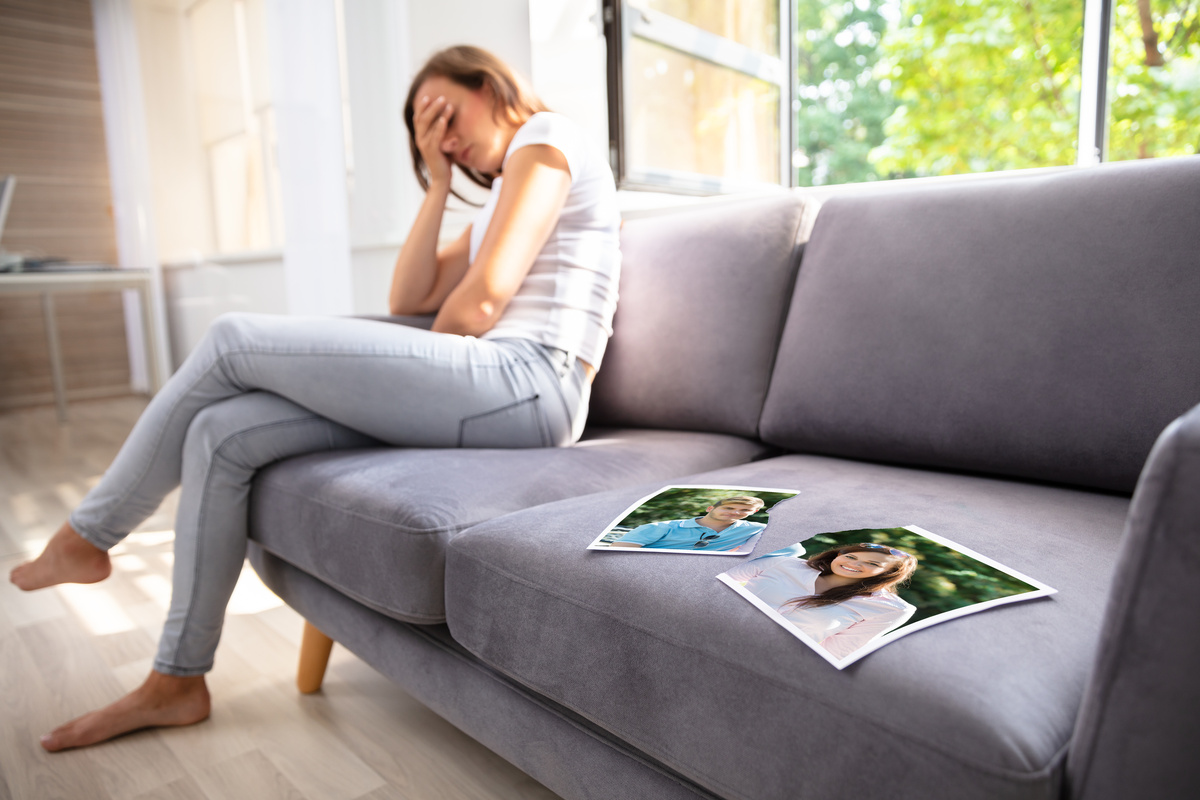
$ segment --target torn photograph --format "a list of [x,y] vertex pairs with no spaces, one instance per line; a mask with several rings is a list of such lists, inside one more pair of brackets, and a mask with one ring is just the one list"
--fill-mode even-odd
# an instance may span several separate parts
[[818,534],[799,543],[741,563],[716,577],[839,669],[914,631],[998,605],[1048,596],[1057,590],[957,544],[913,525],[899,528],[865,529]]
[[590,544],[588,549],[628,552],[681,553],[712,555],[751,555],[767,524],[769,511],[778,503],[796,496],[797,490],[755,488],[736,486],[667,486],[630,506]]

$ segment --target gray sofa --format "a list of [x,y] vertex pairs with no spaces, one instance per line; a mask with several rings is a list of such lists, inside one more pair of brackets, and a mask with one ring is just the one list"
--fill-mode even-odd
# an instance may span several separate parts
[[[1200,182],[1200,156],[928,185],[865,187],[817,201],[792,193],[626,223],[622,297],[608,356],[595,384],[589,429],[577,446],[558,450],[356,450],[289,459],[261,472],[253,490],[251,560],[266,583],[313,624],[469,734],[566,798],[1189,798],[1200,783],[1200,602]],[[819,532],[918,524],[1058,588],[1057,596],[998,608],[919,631],[839,672],[713,578],[739,559],[663,554],[645,558],[584,549],[598,532],[634,501],[671,482],[799,488],[801,495],[774,510],[759,555]]]

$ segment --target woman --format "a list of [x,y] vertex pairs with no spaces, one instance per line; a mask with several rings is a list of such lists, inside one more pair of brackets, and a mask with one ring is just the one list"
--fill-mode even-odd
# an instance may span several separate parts
[[[41,739],[47,751],[84,746],[142,727],[191,724],[209,716],[210,701],[203,675],[211,669],[225,608],[245,558],[248,487],[256,468],[305,452],[367,445],[528,447],[572,444],[585,421],[590,384],[611,330],[619,266],[617,210],[612,176],[603,155],[590,153],[579,130],[563,117],[549,113],[498,58],[474,47],[453,47],[434,55],[414,79],[404,110],[416,173],[427,194],[395,265],[389,304],[394,314],[437,313],[431,331],[366,320],[227,315],[216,321],[202,342],[148,406],[100,484],[85,498],[37,559],[13,569],[11,580],[21,589],[104,580],[111,570],[107,551],[154,511],[173,486],[183,483],[177,522],[172,603],[152,672],[142,686],[116,703],[67,723]],[[467,232],[440,250],[437,241],[454,165],[492,192]]]
[[879,544],[861,543],[828,550],[807,559],[794,557],[754,559],[730,570],[727,574],[776,610],[788,621],[840,660],[879,636],[898,627],[909,619],[917,609],[894,593],[895,587],[908,580],[918,565],[912,554]]

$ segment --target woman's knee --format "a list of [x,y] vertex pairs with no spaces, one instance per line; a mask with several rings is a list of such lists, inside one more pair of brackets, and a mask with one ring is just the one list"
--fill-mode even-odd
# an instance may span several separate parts
[[316,419],[316,415],[285,399],[267,392],[248,392],[206,406],[195,415],[188,428],[184,445],[184,462],[195,459],[207,464],[218,458],[238,468],[253,470],[277,459],[281,444],[275,440],[294,436],[294,425]]
[[243,312],[224,312],[211,322],[206,333],[207,343],[220,351],[226,351],[245,341],[253,328],[253,318],[260,315]]
[[188,427],[185,437],[183,453],[185,462],[197,458],[204,462],[210,461],[220,448],[241,430],[240,415],[237,411],[237,405],[230,402],[235,397],[205,407],[195,414]]

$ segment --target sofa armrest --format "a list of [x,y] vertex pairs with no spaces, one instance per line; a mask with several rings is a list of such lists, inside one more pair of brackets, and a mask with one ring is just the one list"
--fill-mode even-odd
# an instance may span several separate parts
[[1200,409],[1199,405],[1173,423],[1161,434],[1151,453],[1134,494],[1103,626],[1095,666],[1084,696],[1068,760],[1069,796],[1088,800],[1116,800],[1132,797],[1191,797],[1200,783],[1200,760],[1195,755],[1200,739],[1200,536]]
[[436,316],[432,315],[355,315],[359,318],[393,323],[428,330],[431,328]]

